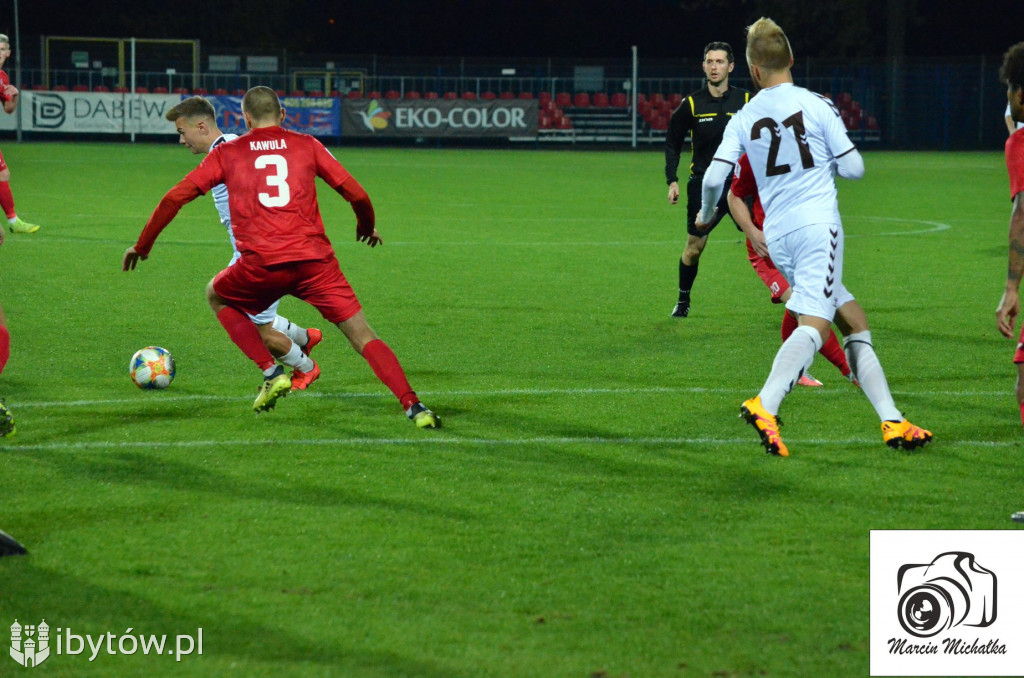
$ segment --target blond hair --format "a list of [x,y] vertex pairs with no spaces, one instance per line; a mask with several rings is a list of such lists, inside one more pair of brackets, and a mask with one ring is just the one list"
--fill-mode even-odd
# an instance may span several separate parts
[[5,43],[9,45],[10,45],[10,41],[9,37],[5,34],[0,33],[0,43]]
[[782,28],[771,19],[764,16],[747,28],[747,42],[746,55],[747,63],[769,71],[778,71],[790,67],[793,57],[792,49],[787,37]]

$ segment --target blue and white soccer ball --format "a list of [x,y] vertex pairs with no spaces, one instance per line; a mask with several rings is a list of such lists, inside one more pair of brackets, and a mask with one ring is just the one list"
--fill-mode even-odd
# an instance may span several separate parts
[[169,351],[163,348],[155,346],[148,346],[134,353],[129,366],[131,379],[141,389],[163,389],[170,385],[175,375],[175,362]]

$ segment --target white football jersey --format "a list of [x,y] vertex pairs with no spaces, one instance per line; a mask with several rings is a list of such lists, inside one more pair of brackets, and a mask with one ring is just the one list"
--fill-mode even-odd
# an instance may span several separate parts
[[836,158],[856,150],[848,135],[837,109],[829,100],[804,88],[785,83],[760,91],[729,121],[714,159],[735,165],[744,151],[748,155],[765,213],[764,233],[768,243],[803,226],[815,223],[840,223],[835,182]]
[[[214,199],[215,205],[220,217],[221,222],[227,230],[234,254],[231,263],[233,263],[241,256],[237,249],[236,242],[232,230],[229,206],[229,198],[227,188],[224,184],[219,184],[210,191]],[[210,150],[221,143],[238,138],[238,135],[231,133],[220,135],[211,145]]]

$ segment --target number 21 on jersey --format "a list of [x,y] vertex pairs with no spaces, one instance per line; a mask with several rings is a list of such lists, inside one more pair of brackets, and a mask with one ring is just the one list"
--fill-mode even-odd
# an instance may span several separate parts
[[288,176],[288,165],[286,160],[283,156],[276,154],[268,154],[255,157],[255,168],[260,170],[272,167],[274,171],[266,175],[265,180],[268,188],[276,189],[276,193],[262,192],[258,193],[259,202],[264,206],[272,208],[286,206],[290,201],[290,188],[286,181]]
[[[755,141],[763,135],[763,131],[767,130],[770,135],[770,145],[767,159],[766,176],[770,177],[788,173],[792,170],[789,164],[778,165],[778,156],[782,139],[782,135],[778,124],[774,119],[766,117],[757,121],[751,129],[751,140]],[[804,169],[810,169],[814,167],[814,161],[807,138],[802,111],[798,111],[781,122],[785,126],[792,130],[799,149],[801,164]]]

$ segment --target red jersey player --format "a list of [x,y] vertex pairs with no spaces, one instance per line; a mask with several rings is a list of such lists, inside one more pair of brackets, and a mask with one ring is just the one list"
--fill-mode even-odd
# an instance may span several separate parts
[[[744,153],[737,164],[733,181],[728,196],[730,211],[735,221],[747,237],[746,245],[751,265],[770,291],[772,303],[785,303],[792,294],[789,283],[770,259],[762,230],[765,214],[758,195],[756,182],[748,157]],[[845,354],[834,332],[830,330],[829,336],[819,352],[837,367],[843,376],[856,383]],[[794,314],[785,309],[781,329],[782,340],[784,343],[798,326],[798,320]],[[797,382],[805,386],[822,386],[821,382],[804,373]]]
[[[1005,290],[996,312],[997,328],[1007,338],[1014,338],[1014,326],[1019,310],[1018,290],[1024,270],[1024,127],[1011,134],[1005,144],[1005,154],[1009,177],[1012,210],[1009,225],[1009,258]],[[1007,96],[1013,120],[1024,121],[1024,42],[1015,45],[1006,52],[1000,74],[1007,87]],[[1022,423],[1024,423],[1024,327],[1022,327],[1013,361],[1017,365],[1018,373],[1016,392]]]
[[340,269],[331,244],[325,232],[316,197],[315,178],[320,177],[350,203],[357,218],[356,239],[373,247],[383,242],[375,227],[374,208],[365,190],[315,137],[283,129],[280,125],[285,114],[273,89],[255,86],[243,96],[242,110],[249,133],[214,148],[201,163],[163,197],[136,243],[125,251],[122,270],[133,270],[139,259],[145,259],[160,232],[184,205],[221,183],[227,187],[232,224],[240,259],[216,275],[206,288],[209,304],[235,344],[264,371],[264,383],[253,407],[257,412],[272,409],[278,398],[287,395],[292,383],[264,345],[257,330],[245,313],[257,314],[286,293],[308,302],[341,329],[355,350],[365,358],[379,379],[392,390],[413,422],[420,428],[438,428],[441,420],[419,401],[394,353],[369,327],[357,298]]
[[[39,230],[40,226],[22,221],[16,214],[13,195],[10,188],[10,170],[0,152],[0,205],[9,221],[9,227],[12,233],[33,233]],[[8,36],[0,33],[0,102],[5,113],[10,114],[16,110],[19,96],[19,90],[11,84],[8,76],[2,69],[11,54],[11,49]]]

